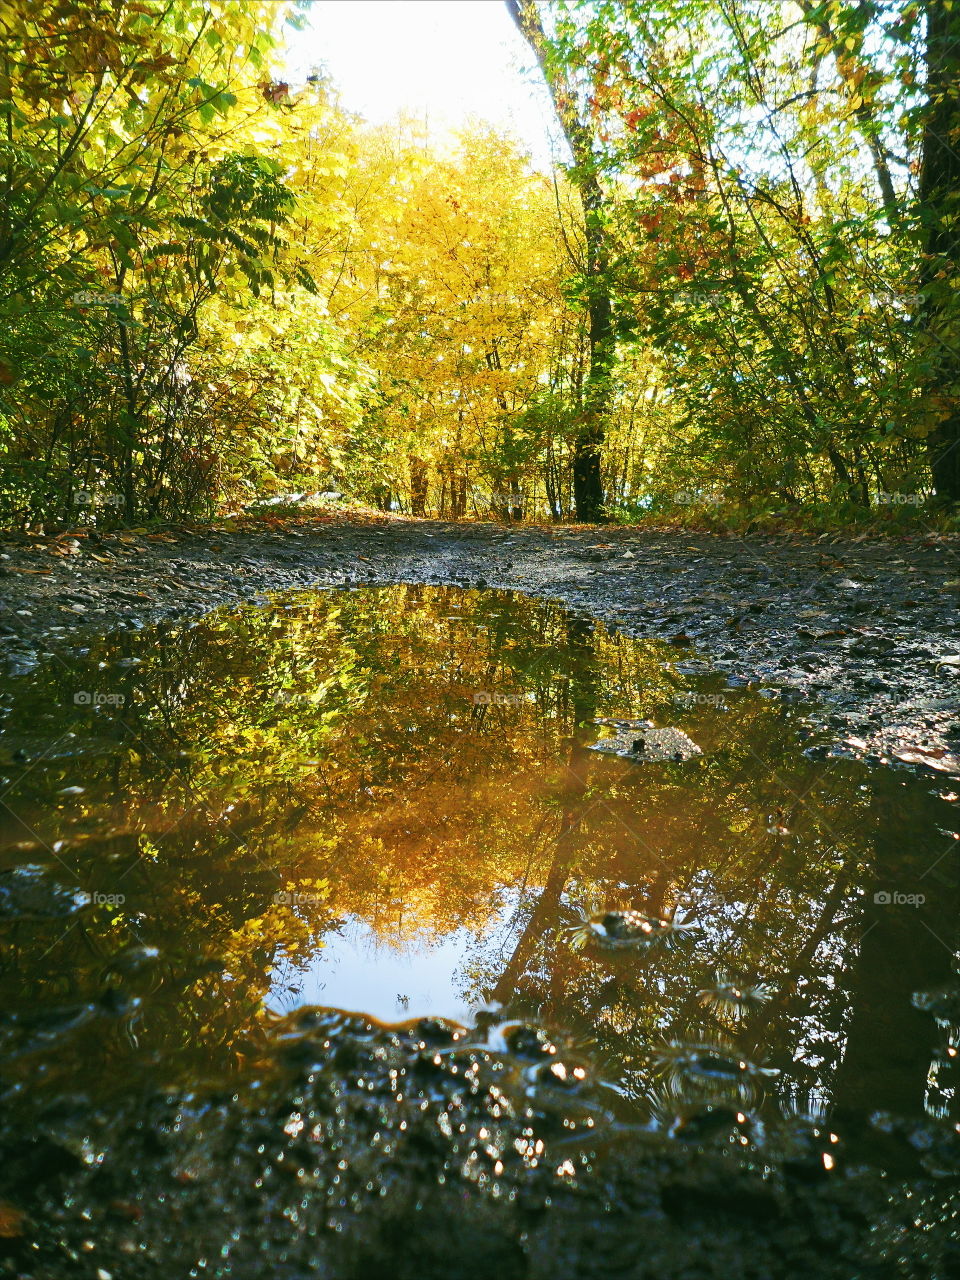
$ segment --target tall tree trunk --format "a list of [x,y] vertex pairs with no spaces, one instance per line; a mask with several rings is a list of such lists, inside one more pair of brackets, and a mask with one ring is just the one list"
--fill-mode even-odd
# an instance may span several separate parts
[[418,456],[409,456],[411,511],[412,515],[421,517],[425,515],[428,492],[429,476],[427,462]]
[[960,350],[952,320],[957,310],[955,285],[960,271],[960,93],[960,4],[950,4],[948,0],[927,0],[924,5],[927,27],[927,111],[923,140],[919,194],[921,215],[925,231],[925,258],[921,276],[924,298],[923,312],[935,371],[925,389],[935,401],[940,398],[946,415],[927,438],[928,457],[937,498],[950,502],[960,501]]
[[124,407],[120,415],[120,478],[124,502],[124,515],[128,523],[133,523],[136,512],[136,503],[134,481],[134,449],[137,432],[138,410],[127,331],[125,324],[118,323],[122,381],[124,393]]
[[588,307],[590,368],[583,389],[581,421],[574,445],[573,468],[573,492],[577,520],[591,522],[603,519],[602,451],[610,399],[610,383],[616,343],[609,275],[609,251],[605,221],[605,203],[591,131],[578,112],[575,95],[563,71],[550,59],[547,38],[534,0],[505,0],[507,9],[537,59],[574,160],[570,176],[580,194],[584,212],[584,230],[586,249],[585,277]]

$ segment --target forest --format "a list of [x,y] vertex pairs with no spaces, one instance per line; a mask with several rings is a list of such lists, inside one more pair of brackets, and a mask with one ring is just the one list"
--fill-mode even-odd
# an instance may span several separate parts
[[651,1280],[957,1280],[960,1250],[960,0],[0,0],[0,1278],[54,1280]]
[[298,492],[327,493],[391,513],[516,521],[743,520],[822,513],[839,522],[932,520],[955,529],[960,489],[960,8],[945,0],[665,0],[653,7],[630,0],[506,0],[529,49],[530,72],[545,78],[566,145],[552,173],[535,166],[520,145],[479,122],[448,146],[432,143],[414,119],[374,126],[345,111],[323,65],[299,84],[284,80],[284,41],[309,13],[308,4],[217,0],[2,0],[0,11],[0,520],[7,529],[128,525],[201,518]]

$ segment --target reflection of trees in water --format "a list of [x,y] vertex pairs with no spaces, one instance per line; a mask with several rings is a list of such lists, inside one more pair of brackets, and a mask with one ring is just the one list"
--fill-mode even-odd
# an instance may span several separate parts
[[[887,773],[866,777],[858,765],[816,769],[797,757],[789,727],[777,716],[741,705],[742,713],[718,771],[729,780],[720,794],[710,786],[717,761],[700,767],[699,792],[684,787],[685,819],[677,824],[671,785],[651,771],[631,770],[612,782],[596,831],[578,806],[565,823],[552,866],[516,949],[492,990],[496,996],[594,1037],[608,1062],[644,1062],[649,1044],[665,1037],[733,1036],[751,1057],[770,1052],[795,1096],[832,1099],[839,1111],[861,1120],[878,1106],[915,1115],[920,1109],[937,1032],[909,1006],[912,991],[948,977],[951,948],[956,948],[955,894],[938,889],[932,913],[863,909],[879,886],[913,885],[938,855],[931,814],[922,820],[922,792]],[[703,930],[701,939],[681,955],[650,952],[574,957],[558,936],[563,888],[575,877],[580,895],[613,905],[634,905],[653,915],[680,902],[694,904]],[[696,992],[720,967],[772,980],[778,995],[741,1022],[705,1015]],[[779,833],[757,823],[733,842],[716,821],[751,801],[756,815],[766,812],[771,773],[778,778],[782,812],[790,802],[790,830]],[[617,845],[618,817],[637,842],[632,876]],[[590,790],[585,781],[576,796],[579,807]],[[622,813],[619,793],[634,793]],[[662,857],[652,856],[659,834]],[[614,831],[602,832],[604,815]]]
[[[917,831],[932,829],[917,788],[903,789],[881,775],[864,792],[858,766],[809,763],[798,755],[790,722],[774,703],[728,694],[729,706],[677,711],[667,647],[627,641],[542,603],[500,595],[399,587],[307,597],[143,641],[121,637],[103,658],[142,657],[141,668],[105,668],[127,696],[122,714],[97,717],[97,733],[111,745],[79,806],[51,814],[50,792],[78,779],[69,763],[31,771],[10,801],[44,842],[74,837],[61,851],[86,887],[107,890],[121,882],[127,899],[119,911],[94,913],[87,934],[103,957],[139,938],[160,947],[165,981],[148,999],[140,1050],[217,1058],[227,1051],[248,1052],[276,957],[298,963],[315,954],[326,932],[347,915],[358,915],[386,942],[466,928],[475,938],[464,976],[474,991],[544,1015],[596,1040],[599,1053],[614,1063],[638,1060],[666,1035],[710,1034],[722,1026],[695,998],[718,965],[773,981],[778,993],[736,1030],[744,1049],[788,1067],[802,1088],[830,1092],[855,1111],[877,1096],[916,1109],[930,1050],[928,1028],[918,1035],[907,988],[936,984],[948,958],[906,912],[879,915],[862,943],[864,887],[910,877]],[[571,920],[569,903],[590,898],[656,913],[681,905],[694,908],[704,933],[675,951],[611,956],[572,952],[558,929]],[[101,968],[76,932],[54,939],[42,933],[12,944],[0,988],[13,999],[26,976],[32,1001],[87,998]],[[599,712],[645,716],[689,727],[707,754],[688,764],[638,767],[586,751]],[[61,728],[77,678],[53,665],[28,688],[18,713]],[[953,887],[937,898],[935,931],[947,939]],[[770,832],[767,814],[788,813],[788,835]],[[903,1060],[888,1079],[882,1062],[899,1043]],[[516,907],[506,938],[497,928],[508,902]],[[49,969],[38,976],[38,950],[51,944]],[[284,890],[309,895],[310,902],[275,901]],[[503,695],[500,702],[474,703],[482,691]]]
[[[939,831],[933,819],[934,800],[924,796],[929,821],[919,822],[916,807],[903,805],[905,786],[889,785],[871,797],[869,824],[871,855],[862,882],[864,908],[859,921],[860,945],[848,978],[849,1017],[844,1058],[837,1077],[836,1102],[844,1114],[861,1117],[879,1109],[907,1115],[917,1111],[924,1100],[932,1061],[944,1037],[931,1018],[910,1006],[911,993],[956,979],[951,964],[960,944],[957,915],[958,893],[956,855],[951,848],[949,833]],[[924,904],[875,902],[875,895],[924,894]],[[943,1098],[945,1112],[960,1120],[960,1109],[952,1097]],[[955,1076],[948,1061],[942,1077]]]
[[506,1005],[513,998],[533,953],[542,943],[547,930],[556,924],[561,899],[580,845],[581,823],[588,800],[588,772],[592,757],[584,744],[594,736],[592,722],[597,710],[597,687],[599,674],[592,645],[593,625],[585,620],[571,617],[566,624],[566,647],[574,662],[566,687],[569,696],[563,700],[571,712],[571,733],[565,770],[555,800],[562,815],[545,880],[512,954],[492,989],[490,999]]
[[[84,768],[87,795],[68,812],[56,812],[49,800],[60,784],[77,782],[77,761],[32,771],[10,799],[29,824],[16,823],[12,838],[35,830],[38,850],[67,837],[58,854],[87,888],[125,894],[119,910],[93,913],[88,933],[104,958],[141,937],[160,947],[166,980],[152,1007],[144,1043],[219,1046],[244,1034],[265,990],[275,955],[306,957],[336,919],[352,911],[387,931],[395,927],[441,931],[464,924],[482,931],[494,884],[516,882],[521,861],[529,857],[528,829],[549,828],[550,812],[528,817],[562,730],[556,704],[563,696],[562,615],[552,608],[475,595],[466,624],[443,617],[450,606],[444,592],[400,589],[298,601],[296,608],[243,612],[238,620],[212,619],[179,635],[161,633],[147,645],[126,636],[92,656],[107,663],[97,680],[124,687],[124,711],[94,722],[107,751]],[[48,933],[14,948],[8,968],[11,996],[29,970],[37,999],[97,994],[98,957],[87,956],[78,932]],[[27,688],[16,714],[60,734],[71,717],[83,735],[90,727],[71,708],[76,675],[54,663]],[[535,695],[536,701],[495,707],[485,726],[472,722],[472,692],[489,685]],[[308,907],[274,901],[286,889],[314,892]],[[57,979],[36,964],[38,951],[48,948]],[[115,665],[134,656],[143,662],[136,669]]]

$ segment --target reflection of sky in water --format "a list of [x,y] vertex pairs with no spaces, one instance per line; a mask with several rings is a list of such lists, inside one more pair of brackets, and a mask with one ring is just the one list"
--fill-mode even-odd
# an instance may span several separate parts
[[[389,1023],[423,1015],[442,1016],[465,1022],[480,1003],[465,969],[477,949],[478,940],[473,932],[462,927],[430,942],[421,933],[402,940],[383,940],[361,919],[349,916],[339,932],[326,933],[323,947],[303,964],[298,965],[280,953],[275,963],[265,1004],[274,1012],[285,1013],[305,1005],[319,1004],[365,1013]],[[504,940],[502,927],[516,914],[512,904],[504,908],[489,931],[499,942]]]

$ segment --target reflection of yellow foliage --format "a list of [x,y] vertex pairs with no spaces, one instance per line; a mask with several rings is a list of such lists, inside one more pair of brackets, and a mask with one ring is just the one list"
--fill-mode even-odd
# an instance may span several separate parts
[[[136,939],[156,941],[179,998],[159,1005],[150,1026],[206,1049],[253,1037],[279,955],[303,966],[345,916],[357,917],[388,947],[420,946],[462,929],[471,939],[462,974],[478,998],[512,999],[518,989],[563,1021],[587,1018],[595,1035],[616,1038],[639,1019],[649,1036],[661,1029],[665,1008],[682,1005],[686,969],[680,961],[665,963],[652,986],[621,972],[626,989],[610,994],[608,960],[565,948],[556,924],[587,903],[699,914],[699,903],[751,903],[749,912],[701,916],[709,949],[735,953],[747,969],[768,972],[772,939],[787,971],[828,912],[842,868],[870,860],[863,816],[870,797],[785,750],[791,733],[779,707],[761,699],[683,709],[666,646],[634,642],[568,619],[545,603],[399,586],[326,597],[292,597],[292,608],[247,609],[213,617],[145,655],[123,722],[140,749],[117,760],[116,775],[89,786],[84,813],[105,813],[110,834],[94,840],[85,826],[81,846],[94,886],[128,893],[124,911],[95,920],[96,941],[106,955],[120,950],[130,911],[143,914]],[[578,749],[594,714],[642,716],[688,728],[705,753],[696,763],[646,768]],[[35,770],[14,800],[25,821],[52,843],[50,807]],[[784,822],[787,838],[770,833],[768,815],[799,795],[805,803]],[[39,684],[32,691],[40,706],[63,705],[63,694]],[[842,939],[822,960],[830,968],[843,960]],[[103,869],[130,865],[117,887]],[[502,701],[474,702],[477,690],[506,695]],[[672,985],[666,1007],[658,983]],[[167,759],[186,761],[171,774]]]

